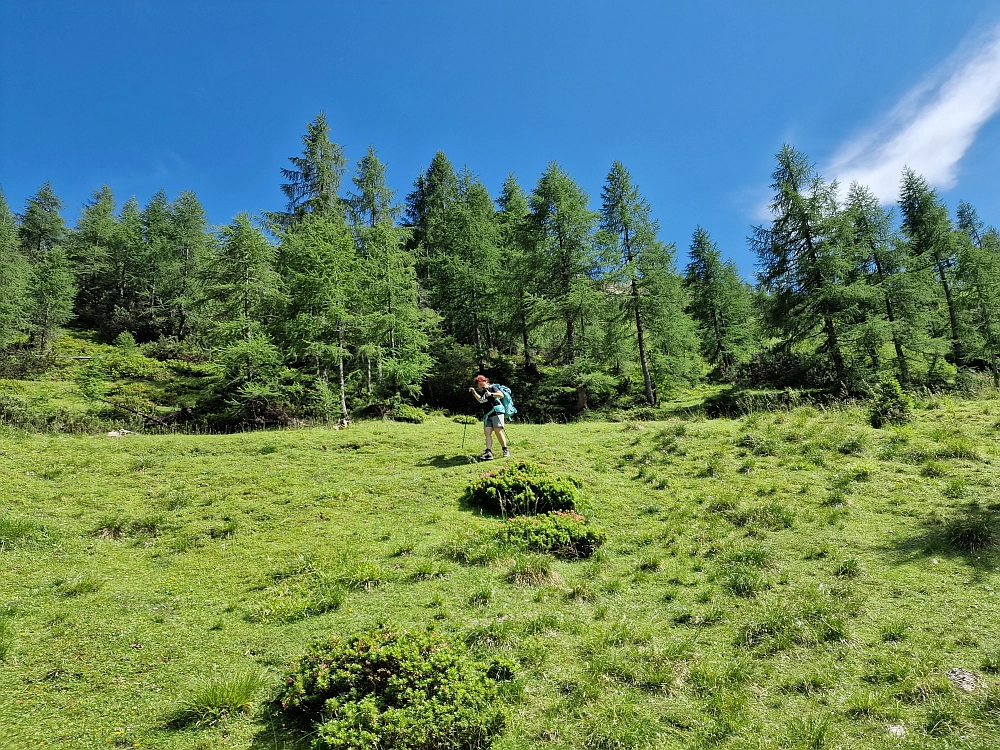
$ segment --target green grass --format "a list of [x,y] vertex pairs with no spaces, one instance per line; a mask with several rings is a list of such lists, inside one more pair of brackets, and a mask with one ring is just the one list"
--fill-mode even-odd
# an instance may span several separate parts
[[[516,679],[506,688],[511,720],[497,750],[592,748],[754,748],[988,748],[1000,737],[1000,695],[992,685],[1000,671],[996,430],[1000,401],[927,400],[905,428],[872,429],[864,409],[802,408],[736,419],[510,426],[514,455],[582,481],[581,512],[608,532],[608,541],[593,559],[576,561],[506,549],[494,540],[501,519],[484,516],[458,502],[465,485],[491,467],[470,462],[478,443],[460,451],[463,424],[434,415],[420,425],[362,421],[346,431],[312,429],[219,436],[89,436],[0,432],[0,690],[0,747],[204,749],[222,747],[306,749],[310,739],[267,707],[293,661],[315,640],[387,623],[406,628],[433,626],[483,659],[501,655],[518,663]],[[987,675],[990,687],[968,694],[951,687],[945,673],[956,666]],[[888,723],[906,727],[904,741],[889,735]]]

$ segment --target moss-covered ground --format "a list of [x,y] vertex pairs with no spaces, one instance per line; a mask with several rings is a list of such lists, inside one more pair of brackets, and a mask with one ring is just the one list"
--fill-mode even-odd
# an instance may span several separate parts
[[[439,416],[419,425],[364,421],[342,432],[321,428],[218,436],[0,435],[0,747],[306,748],[310,739],[268,713],[266,703],[295,658],[314,640],[387,623],[408,628],[432,626],[481,655],[504,654],[520,665],[501,748],[1000,748],[1000,603],[996,553],[987,546],[996,532],[1000,401],[924,398],[911,425],[875,431],[861,408],[762,413],[735,420],[680,419],[664,422],[510,426],[514,455],[582,481],[582,513],[608,531],[608,543],[594,559],[574,561],[480,553],[479,539],[503,523],[459,504],[463,487],[490,467],[471,463],[483,437],[472,424],[462,450],[463,425]],[[248,711],[212,722],[178,724],[170,718],[210,680],[262,672],[264,684]],[[954,686],[947,673],[959,667],[983,678],[971,693]]]

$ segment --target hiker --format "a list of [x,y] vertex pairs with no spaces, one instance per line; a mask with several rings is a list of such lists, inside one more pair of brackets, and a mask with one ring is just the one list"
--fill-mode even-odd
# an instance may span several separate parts
[[502,447],[502,454],[505,458],[510,456],[506,436],[504,430],[504,418],[506,414],[506,410],[503,404],[504,393],[499,386],[491,384],[489,378],[481,374],[474,379],[474,387],[470,387],[469,391],[484,408],[484,417],[485,451],[478,459],[482,461],[494,460],[492,449],[494,431],[497,436]]

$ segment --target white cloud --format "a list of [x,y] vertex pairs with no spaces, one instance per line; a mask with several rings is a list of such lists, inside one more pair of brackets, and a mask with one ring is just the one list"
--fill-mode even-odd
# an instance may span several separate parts
[[826,177],[837,179],[844,187],[855,181],[867,186],[885,203],[896,201],[902,169],[907,166],[925,177],[934,188],[949,189],[957,183],[958,163],[974,141],[979,130],[1000,108],[1000,25],[964,45],[944,66],[906,95],[881,124],[844,145],[822,171]]

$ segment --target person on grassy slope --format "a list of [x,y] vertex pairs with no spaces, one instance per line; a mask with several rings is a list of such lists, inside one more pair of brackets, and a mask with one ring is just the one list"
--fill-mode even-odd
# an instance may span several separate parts
[[498,438],[502,448],[502,454],[505,458],[510,456],[507,439],[504,430],[504,418],[507,412],[502,402],[504,394],[498,385],[491,384],[489,378],[481,374],[474,378],[474,386],[469,388],[470,392],[483,407],[484,415],[485,452],[478,459],[484,461],[494,459],[492,449],[494,432]]

